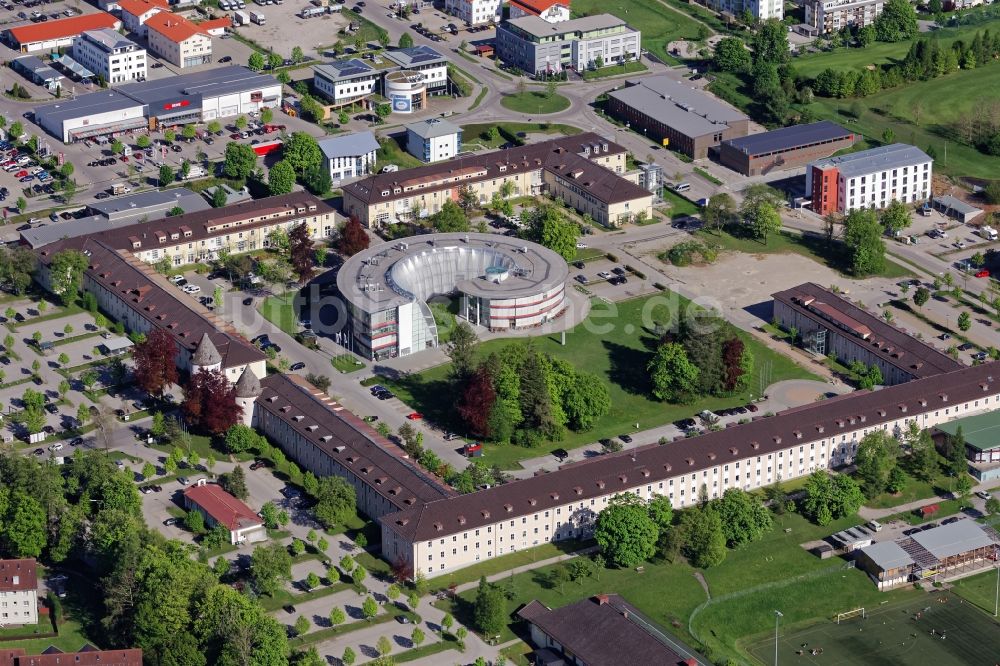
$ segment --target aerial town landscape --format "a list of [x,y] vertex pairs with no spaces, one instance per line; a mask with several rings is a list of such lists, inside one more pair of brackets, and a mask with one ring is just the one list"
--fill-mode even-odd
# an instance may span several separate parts
[[1000,4],[972,0],[410,0],[0,0],[0,325],[0,666],[649,666],[895,665],[996,666],[1000,656]]

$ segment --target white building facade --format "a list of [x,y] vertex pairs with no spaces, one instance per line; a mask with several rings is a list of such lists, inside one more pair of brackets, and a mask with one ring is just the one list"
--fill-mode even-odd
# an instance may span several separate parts
[[113,30],[106,29],[85,32],[74,42],[72,57],[81,64],[102,77],[105,82],[112,85],[137,80],[144,80],[147,75],[147,62],[146,51],[136,44]]
[[[926,201],[931,197],[932,158],[918,148],[904,144],[894,144],[811,163],[806,170],[806,192],[813,192],[813,210],[820,214],[834,212],[843,214],[858,209],[882,209],[895,200],[908,205]],[[835,186],[835,193],[829,190]]]
[[462,139],[462,129],[445,120],[433,119],[407,125],[407,151],[425,163],[437,162],[453,158],[461,151]]
[[32,559],[11,559],[9,560],[0,560],[0,626],[23,625],[34,625],[38,623],[38,598],[36,561]]
[[501,17],[502,0],[445,0],[445,12],[455,16],[463,21],[468,25],[472,26],[499,22]]
[[353,59],[347,61],[324,64],[313,67],[313,85],[321,94],[335,106],[341,106],[359,101],[375,92],[376,85],[381,77],[379,72],[359,59]]
[[319,142],[319,146],[324,156],[332,181],[338,184],[341,180],[361,176],[372,172],[376,161],[379,144],[372,131],[331,137]]
[[805,23],[816,28],[822,33],[830,33],[837,32],[846,27],[855,27],[859,28],[874,24],[875,19],[883,12],[884,0],[806,0],[804,4],[804,13]]

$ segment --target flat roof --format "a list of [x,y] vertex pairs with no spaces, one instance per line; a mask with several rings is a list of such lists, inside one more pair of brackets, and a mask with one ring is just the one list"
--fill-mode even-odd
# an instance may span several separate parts
[[625,88],[610,92],[609,96],[689,137],[696,137],[721,131],[731,123],[748,120],[746,115],[703,91],[689,86],[675,80],[666,75],[659,75],[628,82]]
[[400,48],[384,52],[383,55],[394,62],[405,68],[429,64],[440,61],[446,61],[445,56],[429,46],[423,45],[419,45],[411,47]]
[[868,150],[828,158],[812,163],[811,166],[822,169],[835,168],[846,178],[850,178],[879,171],[924,163],[933,161],[923,150],[908,144],[897,143]]
[[864,548],[860,551],[870,558],[875,565],[884,571],[914,564],[914,560],[899,544],[894,541],[881,541],[873,544]]
[[48,105],[36,107],[34,111],[36,119],[39,124],[48,123],[61,123],[71,119],[95,115],[141,108],[143,104],[125,95],[119,90],[106,90],[82,95],[72,100],[62,101]]
[[[463,276],[453,285],[444,285],[474,296],[501,299],[533,296],[565,283],[568,277],[568,267],[565,260],[552,250],[531,242],[499,235],[469,232],[429,234],[376,245],[354,255],[345,262],[337,274],[337,286],[343,297],[365,312],[378,312],[411,302],[420,295],[411,294],[412,285],[424,271],[432,271],[441,277],[455,261],[463,268],[454,272]],[[479,272],[481,266],[508,268],[507,277],[496,283]]]
[[853,341],[890,365],[898,367],[917,377],[928,377],[963,367],[960,363],[943,352],[884,321],[875,315],[817,284],[808,282],[786,290],[774,293],[772,297],[811,319],[831,323],[842,334],[847,334]]
[[985,451],[1000,448],[1000,410],[953,420],[936,426],[937,430],[954,436],[960,428],[962,431],[962,435],[967,445],[979,451]]
[[368,75],[372,75],[376,73],[375,69],[360,59],[353,58],[348,60],[334,61],[313,66],[313,71],[332,81],[345,80]]
[[948,525],[944,525],[914,534],[910,538],[939,560],[943,560],[949,557],[987,546],[995,545],[994,540],[986,533],[981,525],[973,520],[960,520]]
[[29,71],[35,76],[45,81],[52,81],[65,78],[60,73],[36,56],[32,55],[18,57],[13,62],[17,64],[19,68]]
[[757,134],[726,140],[721,143],[751,156],[781,151],[790,150],[812,144],[849,138],[853,137],[854,133],[830,121],[822,121],[804,125],[795,125]]
[[334,159],[340,157],[350,157],[367,154],[379,150],[379,144],[372,131],[365,131],[356,133],[334,136],[323,139],[317,142],[326,159]]
[[548,22],[534,15],[517,18],[501,23],[500,27],[504,27],[505,23],[535,37],[559,36],[570,33],[585,32],[622,26],[629,27],[626,21],[612,14],[605,13],[554,23]]
[[933,201],[940,205],[948,208],[962,215],[966,215],[982,213],[982,210],[962,200],[951,195],[941,195],[933,197]]
[[460,127],[446,120],[437,118],[432,118],[405,125],[407,130],[424,139],[448,136],[461,132]]

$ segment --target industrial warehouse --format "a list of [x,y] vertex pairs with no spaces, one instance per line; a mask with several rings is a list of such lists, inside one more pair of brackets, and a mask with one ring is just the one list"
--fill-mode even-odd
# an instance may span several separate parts
[[113,90],[96,92],[35,109],[35,120],[43,129],[66,143],[104,135],[115,135],[125,132],[198,122],[255,112],[266,107],[279,107],[282,99],[281,84],[272,76],[256,73],[245,67],[234,66],[150,81],[122,85]]

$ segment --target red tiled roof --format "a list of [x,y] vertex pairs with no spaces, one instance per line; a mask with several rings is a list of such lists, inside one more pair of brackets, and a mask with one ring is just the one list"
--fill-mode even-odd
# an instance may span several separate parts
[[13,666],[143,666],[142,649],[135,649],[99,650],[90,645],[85,645],[78,652],[66,653],[54,648],[50,648],[41,655],[20,656],[13,662]]
[[0,560],[0,592],[7,592],[31,590],[37,590],[36,559],[14,559]]
[[110,14],[102,12],[88,14],[8,29],[8,33],[17,44],[33,43],[78,35],[85,31],[106,28],[117,29],[120,25],[120,21]]
[[157,32],[172,42],[180,43],[200,34],[207,36],[206,29],[181,16],[168,12],[159,12],[148,19],[145,24],[148,29]]
[[521,9],[535,15],[539,15],[548,9],[557,4],[569,7],[571,0],[511,0],[511,4],[518,6]]
[[118,5],[124,13],[128,13],[134,16],[140,16],[153,9],[169,9],[169,4],[164,0],[118,0]]
[[221,17],[219,18],[203,21],[196,24],[202,31],[206,31],[218,28],[227,28],[232,27],[232,20],[228,17]]
[[231,531],[263,524],[261,520],[250,507],[224,490],[219,485],[206,483],[190,487],[183,492],[186,499],[200,507],[217,522],[224,525]]

